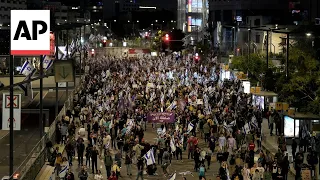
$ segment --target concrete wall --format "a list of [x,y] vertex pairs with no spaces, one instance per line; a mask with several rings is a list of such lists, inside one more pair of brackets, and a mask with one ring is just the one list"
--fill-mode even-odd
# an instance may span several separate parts
[[[52,88],[56,86],[55,80],[54,76],[49,76],[48,78],[44,78],[43,81],[43,86],[46,88]],[[9,86],[10,84],[9,79],[10,81],[9,77],[0,77],[0,81],[5,85],[3,86]],[[32,82],[32,88],[39,88],[40,86],[40,80],[37,80]],[[14,83],[18,83],[21,82],[26,78],[21,76],[22,77],[14,77]],[[71,82],[67,84],[69,87],[73,87],[75,83]],[[76,78],[76,84],[78,84],[80,79],[81,78]]]

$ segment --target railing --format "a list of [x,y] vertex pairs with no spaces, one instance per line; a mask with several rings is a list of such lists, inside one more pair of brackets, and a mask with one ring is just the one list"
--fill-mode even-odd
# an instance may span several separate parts
[[18,174],[19,180],[34,180],[38,174],[45,163],[47,158],[47,153],[46,144],[48,141],[55,142],[56,128],[56,123],[61,120],[64,115],[65,115],[67,110],[73,108],[73,99],[75,90],[71,92],[68,98],[65,102],[63,107],[54,121],[50,126],[47,132],[35,146],[15,171],[13,175],[14,177],[17,173]]

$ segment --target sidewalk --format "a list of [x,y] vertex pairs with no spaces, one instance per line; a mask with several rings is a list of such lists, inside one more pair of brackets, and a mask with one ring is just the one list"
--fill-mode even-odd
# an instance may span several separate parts
[[[275,156],[275,155],[278,151],[278,141],[277,143],[278,136],[275,135],[271,136],[270,135],[270,131],[268,127],[268,121],[267,119],[263,119],[262,126],[262,132],[263,136],[262,143],[262,148],[266,151],[271,152],[269,153],[273,155],[271,156]],[[292,159],[292,153],[291,146],[289,145],[287,145],[287,149],[286,153],[288,153],[288,155],[290,163],[290,172],[293,176],[294,175],[296,174],[295,170],[293,166]],[[275,134],[275,129],[274,132]]]

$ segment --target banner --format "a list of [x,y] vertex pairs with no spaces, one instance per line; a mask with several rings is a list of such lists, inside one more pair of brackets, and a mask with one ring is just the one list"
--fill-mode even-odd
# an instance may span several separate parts
[[163,122],[169,123],[173,123],[175,120],[175,114],[170,112],[152,112],[147,115],[147,121],[155,123],[165,123]]

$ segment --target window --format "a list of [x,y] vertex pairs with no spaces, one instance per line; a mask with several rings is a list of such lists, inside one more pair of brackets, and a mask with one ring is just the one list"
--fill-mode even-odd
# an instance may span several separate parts
[[256,34],[256,38],[255,42],[258,43],[260,43],[260,34]]

